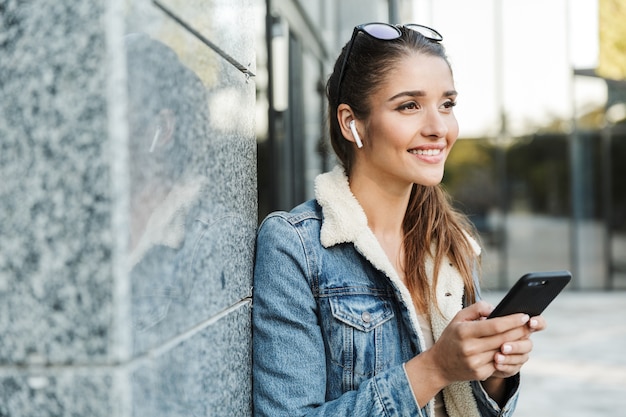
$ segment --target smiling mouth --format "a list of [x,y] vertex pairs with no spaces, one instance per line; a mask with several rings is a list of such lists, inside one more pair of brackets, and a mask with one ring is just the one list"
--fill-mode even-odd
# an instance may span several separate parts
[[432,156],[436,156],[440,154],[441,154],[442,150],[440,149],[412,149],[407,152],[417,155]]

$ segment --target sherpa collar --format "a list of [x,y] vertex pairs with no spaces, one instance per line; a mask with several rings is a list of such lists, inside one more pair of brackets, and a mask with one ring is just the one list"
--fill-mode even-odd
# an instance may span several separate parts
[[[368,226],[366,215],[350,188],[348,179],[342,167],[336,166],[332,171],[319,175],[315,181],[315,192],[317,201],[322,208],[323,220],[321,231],[321,243],[326,248],[342,243],[352,243],[357,251],[363,255],[373,266],[385,274],[396,288],[409,313],[412,326],[418,336],[421,346],[425,345],[412,299],[407,288],[401,280],[375,236]],[[462,277],[445,258],[440,268],[436,292],[437,302],[443,317],[433,305],[430,309],[431,326],[434,338],[438,339],[449,322],[463,306],[464,287]],[[471,387],[469,382],[459,382],[446,387],[443,392],[449,417],[480,417]],[[434,264],[431,258],[426,263],[426,270],[431,282]],[[468,239],[477,254],[481,253],[479,245],[468,235]],[[430,416],[434,416],[434,399],[428,404]]]

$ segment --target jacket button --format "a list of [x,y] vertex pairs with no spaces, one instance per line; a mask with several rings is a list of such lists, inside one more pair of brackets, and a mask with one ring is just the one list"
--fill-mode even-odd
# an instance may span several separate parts
[[366,323],[369,323],[371,320],[371,314],[369,312],[365,311],[366,312],[363,312],[361,316],[362,320]]

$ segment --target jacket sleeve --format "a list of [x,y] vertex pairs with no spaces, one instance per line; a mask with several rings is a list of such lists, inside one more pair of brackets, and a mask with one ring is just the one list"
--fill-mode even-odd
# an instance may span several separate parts
[[476,381],[472,381],[472,389],[474,393],[481,416],[488,417],[508,417],[512,416],[515,410],[519,394],[520,375],[518,374],[511,377],[507,378],[507,387],[508,397],[505,406],[501,408],[499,406],[493,399],[491,399],[482,386],[480,382]]
[[254,293],[252,319],[253,333],[253,397],[254,417],[305,416],[422,416],[409,385],[403,366],[399,365],[377,375],[361,384],[357,390],[347,392],[332,401],[326,401],[326,357],[324,343],[318,319],[318,305],[310,287],[315,267],[315,259],[304,249],[302,231],[279,215],[274,215],[267,218],[261,226],[257,238],[257,248],[254,275]]

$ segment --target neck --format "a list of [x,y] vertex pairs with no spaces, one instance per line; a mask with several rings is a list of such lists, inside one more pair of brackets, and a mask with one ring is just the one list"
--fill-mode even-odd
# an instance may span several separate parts
[[412,188],[412,184],[408,183],[402,184],[394,184],[389,181],[371,177],[355,168],[350,176],[350,187],[352,192],[359,202],[365,212],[368,219],[368,224],[375,233],[379,232],[386,234],[402,232],[402,224],[407,208]]
[[362,207],[367,217],[369,226],[398,272],[402,278],[402,263],[403,222],[411,192],[411,183],[405,186],[391,185],[387,182],[382,182],[376,178],[372,178],[354,171],[350,178],[350,189]]

